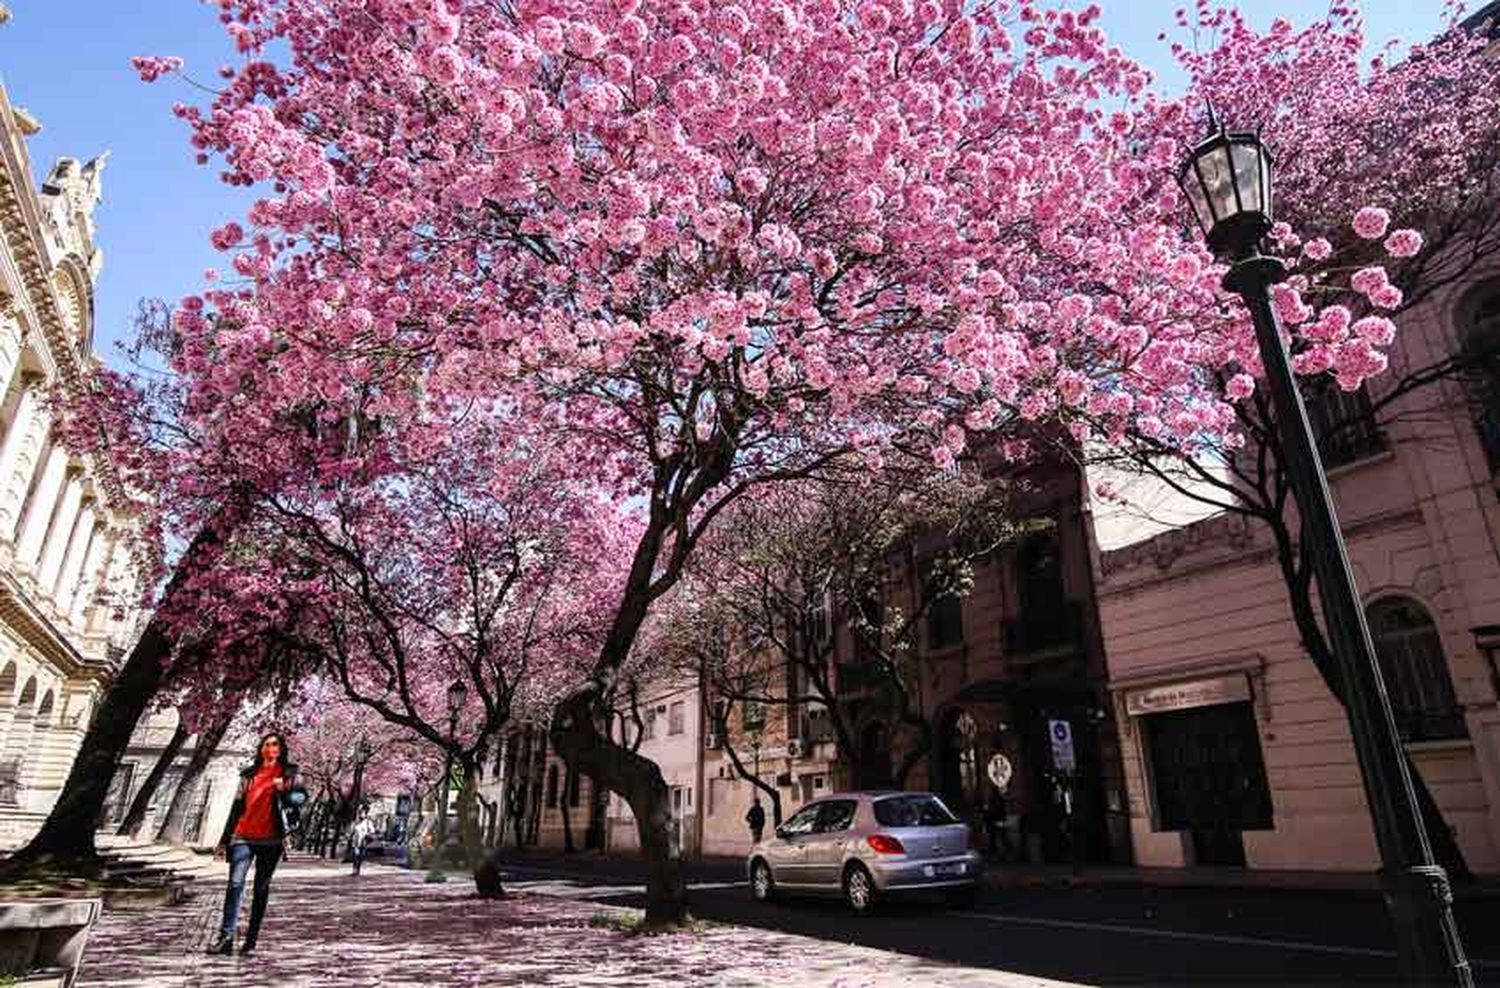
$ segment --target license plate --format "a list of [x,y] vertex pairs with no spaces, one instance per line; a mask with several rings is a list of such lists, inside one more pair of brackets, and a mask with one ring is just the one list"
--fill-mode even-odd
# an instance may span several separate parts
[[949,877],[963,875],[967,867],[962,863],[954,863],[930,866],[923,869],[927,877]]

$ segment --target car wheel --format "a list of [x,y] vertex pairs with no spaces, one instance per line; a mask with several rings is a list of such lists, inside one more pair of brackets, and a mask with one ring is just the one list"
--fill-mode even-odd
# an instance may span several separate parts
[[763,860],[756,860],[751,867],[751,887],[754,898],[761,902],[771,902],[775,896],[775,886],[773,877],[769,867]]
[[960,909],[972,908],[978,900],[978,886],[966,886],[950,889],[946,894],[947,903],[952,907]]
[[877,891],[874,881],[867,869],[858,864],[852,864],[846,872],[844,879],[844,891],[846,900],[851,910],[857,915],[866,915],[873,911],[876,905]]

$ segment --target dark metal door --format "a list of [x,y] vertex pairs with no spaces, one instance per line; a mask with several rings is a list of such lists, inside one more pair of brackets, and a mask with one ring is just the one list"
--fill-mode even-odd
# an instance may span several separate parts
[[1272,825],[1272,807],[1257,730],[1250,703],[1239,702],[1150,715],[1145,719],[1155,787],[1158,829],[1191,831],[1198,864],[1245,864],[1241,831],[1249,829],[1269,829]]

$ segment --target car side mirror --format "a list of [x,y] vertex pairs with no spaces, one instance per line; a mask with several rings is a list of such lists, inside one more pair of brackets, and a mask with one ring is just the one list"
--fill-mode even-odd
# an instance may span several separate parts
[[780,839],[786,839],[788,835],[785,825],[781,825],[776,827],[774,831],[775,836]]

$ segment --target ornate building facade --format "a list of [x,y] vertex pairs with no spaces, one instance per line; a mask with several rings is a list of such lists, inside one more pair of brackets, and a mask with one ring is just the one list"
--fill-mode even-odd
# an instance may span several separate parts
[[142,565],[132,554],[127,498],[109,465],[67,448],[54,438],[48,395],[78,378],[93,360],[93,287],[103,257],[92,236],[105,159],[59,159],[38,190],[34,183],[25,139],[40,127],[0,86],[0,844],[13,844],[28,837],[55,801],[103,686],[136,628]]
[[[1157,866],[1227,865],[1253,868],[1369,871],[1379,860],[1346,715],[1301,644],[1271,535],[1258,522],[1222,513],[1124,545],[1103,543],[1096,558],[1099,604],[1124,763],[1132,842],[1138,863]],[[1472,870],[1500,873],[1500,356],[1500,267],[1492,257],[1460,282],[1445,287],[1402,316],[1390,373],[1352,395],[1331,390],[1311,397],[1309,408],[1397,723],[1415,765]],[[1454,370],[1387,400],[1397,381],[1443,366]]]

